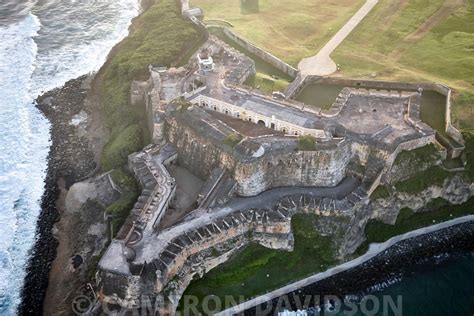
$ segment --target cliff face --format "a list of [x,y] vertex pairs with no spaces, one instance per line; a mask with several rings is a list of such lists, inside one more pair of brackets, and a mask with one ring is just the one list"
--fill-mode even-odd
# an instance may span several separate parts
[[378,199],[366,205],[360,204],[355,206],[352,212],[352,218],[339,251],[340,257],[344,258],[355,252],[360,245],[365,241],[365,227],[370,219],[375,219],[387,224],[395,224],[400,211],[405,208],[409,208],[416,212],[422,212],[429,203],[439,198],[443,199],[454,205],[459,205],[467,201],[474,196],[474,184],[469,181],[464,180],[461,176],[456,175],[445,180],[443,186],[432,186],[423,191],[413,195],[402,192],[395,192],[389,197],[385,199]]
[[345,143],[340,146],[330,150],[303,151],[279,153],[271,153],[254,161],[246,163],[238,163],[236,167],[234,176],[239,185],[239,193],[243,195],[256,195],[273,187],[296,186],[306,186],[329,187],[335,186],[344,178],[346,167],[351,157],[350,147]]

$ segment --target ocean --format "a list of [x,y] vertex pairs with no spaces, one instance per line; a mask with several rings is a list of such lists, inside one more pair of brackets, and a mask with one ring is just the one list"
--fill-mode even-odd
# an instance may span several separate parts
[[50,144],[49,123],[35,107],[34,102],[35,98],[42,93],[56,87],[62,86],[65,82],[78,76],[98,70],[105,61],[110,49],[126,35],[132,18],[138,14],[140,9],[138,0],[1,0],[0,6],[0,207],[0,315],[14,315],[21,300],[20,294],[25,275],[25,270],[35,239],[36,223],[40,210],[40,200],[43,192],[47,161]]

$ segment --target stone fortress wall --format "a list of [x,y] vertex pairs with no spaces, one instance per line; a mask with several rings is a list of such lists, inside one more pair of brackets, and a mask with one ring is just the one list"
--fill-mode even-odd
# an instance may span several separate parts
[[[201,178],[207,178],[212,170],[219,168],[230,170],[237,183],[237,191],[240,196],[252,196],[274,187],[291,186],[336,186],[345,176],[345,169],[352,157],[351,147],[349,141],[337,140],[314,151],[295,151],[295,146],[285,150],[276,150],[261,148],[260,143],[250,144],[256,147],[256,152],[261,151],[261,156],[255,155],[255,150],[249,155],[240,154],[222,143],[224,133],[212,138],[212,130],[216,126],[209,126],[203,130],[202,122],[189,123],[189,117],[171,116],[167,118],[167,131],[168,141],[174,145],[179,154],[178,162],[190,170],[195,170]],[[199,123],[200,130],[195,129]]]
[[298,70],[290,65],[283,61],[279,58],[262,49],[249,41],[243,37],[237,34],[228,28],[224,26],[224,32],[226,36],[240,46],[241,46],[251,53],[259,57],[259,58],[285,73],[294,79],[298,74]]
[[437,133],[436,137],[438,142],[442,143],[442,146],[447,147],[451,157],[455,158],[459,157],[464,150],[464,140],[460,131],[453,126],[451,122],[451,100],[452,90],[445,85],[434,83],[425,83],[394,82],[373,80],[350,79],[330,77],[308,76],[301,80],[291,91],[291,95],[287,95],[287,97],[292,97],[296,95],[309,85],[316,83],[337,85],[341,85],[347,87],[360,89],[362,87],[370,87],[370,89],[365,89],[367,93],[375,95],[379,94],[392,94],[398,91],[417,91],[421,89],[424,91],[435,91],[446,97],[445,132],[451,138],[457,143],[452,143],[443,135]]
[[[337,82],[352,88],[345,88],[329,111],[305,111],[304,105],[288,100],[276,100],[238,87],[256,66],[242,56],[230,54],[235,67],[220,77],[225,83],[222,98],[230,91],[242,92],[262,102],[277,102],[282,108],[291,107],[310,117],[317,117],[335,123],[326,128],[310,128],[297,124],[293,126],[284,120],[276,121],[274,117],[246,109],[219,98],[207,96],[205,86],[189,92],[181,88],[180,80],[172,94],[162,92],[167,83],[162,70],[150,68],[152,81],[148,82],[149,91],[144,99],[152,119],[150,124],[155,144],[130,157],[130,167],[142,184],[143,192],[126,223],[99,263],[99,281],[102,297],[115,304],[130,308],[139,306],[142,295],[162,295],[167,303],[162,314],[173,314],[181,296],[195,275],[201,276],[226,260],[240,248],[252,241],[269,248],[292,250],[291,216],[298,212],[311,212],[325,216],[341,216],[349,219],[348,229],[358,231],[361,217],[369,196],[378,185],[392,181],[388,172],[400,151],[418,148],[436,142],[434,131],[419,120],[419,104],[416,96],[394,90],[417,90],[409,84],[377,83],[380,91],[359,89],[358,81]],[[168,229],[157,231],[157,225],[167,209],[167,202],[175,192],[175,184],[164,166],[174,160],[204,179],[218,168],[226,170],[237,183],[237,194],[243,197],[212,209],[197,209]],[[362,95],[395,99],[400,98],[405,115],[397,121],[413,133],[397,135],[390,144],[382,140],[392,132],[390,126],[385,126],[374,132],[363,134],[352,131],[336,121],[351,97]],[[285,132],[286,136],[268,135],[260,137],[244,137],[234,148],[224,143],[226,136],[238,132],[214,116],[215,111]],[[319,139],[315,151],[298,151],[296,135],[312,135]],[[188,0],[181,0],[184,15],[197,24],[203,24],[191,13]],[[169,102],[173,94],[184,99],[175,104]],[[311,81],[303,81],[292,87],[296,90]],[[141,91],[143,86],[136,84],[131,89]],[[353,162],[361,164],[364,170],[357,170]],[[430,87],[450,94],[441,86]],[[210,44],[225,46],[210,38]],[[190,106],[186,99],[196,105]]]

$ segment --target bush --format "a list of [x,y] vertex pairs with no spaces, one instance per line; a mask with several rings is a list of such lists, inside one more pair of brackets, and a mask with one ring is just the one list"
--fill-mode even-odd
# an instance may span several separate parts
[[378,199],[382,199],[386,198],[390,196],[390,194],[388,190],[385,186],[381,185],[379,185],[370,196],[370,199],[374,201]]
[[122,194],[119,200],[118,200],[108,207],[106,211],[109,215],[110,213],[113,217],[112,222],[113,232],[114,237],[129,215],[130,211],[133,207],[134,204],[138,197],[138,191],[127,191]]
[[449,172],[443,169],[438,166],[434,166],[426,170],[418,173],[417,173],[412,177],[406,180],[397,183],[395,186],[398,191],[413,194],[418,193],[426,189],[431,186],[435,185],[442,186],[444,182],[444,180],[450,176]]
[[105,171],[123,167],[127,163],[128,155],[134,152],[141,150],[143,146],[143,132],[140,126],[136,124],[129,126],[123,130],[105,146],[102,155],[101,159],[102,169]]
[[428,145],[408,151],[403,151],[399,153],[394,162],[394,166],[406,166],[415,167],[418,165],[426,165],[427,163],[432,164],[436,163],[440,158],[440,153],[436,148],[434,144],[428,144]]
[[312,151],[316,150],[316,140],[313,136],[307,135],[303,135],[305,136],[299,136],[298,141],[298,150],[303,151]]
[[[134,21],[134,25],[128,37],[123,40],[113,51],[110,58],[101,70],[103,78],[101,90],[103,109],[106,119],[106,124],[111,130],[111,138],[106,146],[102,157],[103,169],[108,170],[122,166],[126,161],[126,157],[134,151],[143,147],[142,136],[138,137],[137,128],[139,122],[145,120],[144,108],[130,107],[130,88],[132,80],[145,80],[149,75],[148,68],[149,64],[155,64],[167,66],[173,65],[180,57],[188,55],[188,51],[194,48],[204,39],[204,35],[199,33],[190,21],[184,20],[181,16],[181,12],[177,2],[173,0],[161,0],[154,4]],[[126,141],[122,140],[123,136],[128,136]]]
[[234,148],[242,139],[242,137],[238,134],[234,133],[230,133],[232,134],[227,135],[223,142],[226,145],[232,148]]

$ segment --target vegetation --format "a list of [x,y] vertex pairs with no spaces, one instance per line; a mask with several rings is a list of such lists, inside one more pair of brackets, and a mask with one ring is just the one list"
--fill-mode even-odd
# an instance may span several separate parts
[[418,193],[426,189],[431,186],[435,185],[442,186],[444,182],[451,174],[451,173],[443,169],[438,166],[434,166],[424,171],[416,173],[414,176],[408,179],[398,182],[395,186],[398,191],[413,194]]
[[227,135],[223,142],[223,143],[232,148],[233,148],[242,140],[242,136],[238,134],[234,133],[230,133],[232,134]]
[[466,173],[470,180],[470,181],[474,181],[474,132],[464,132],[463,135],[465,142],[465,147],[466,147],[465,151],[467,164],[466,169],[467,169]]
[[279,77],[274,78],[264,73],[257,72],[255,76],[253,76],[244,83],[249,86],[254,87],[259,90],[267,93],[271,93],[275,91],[283,91],[289,85],[289,81],[284,79],[280,79]]
[[309,135],[303,135],[298,137],[298,150],[301,151],[312,151],[316,150],[316,140],[313,136]]
[[474,59],[472,42],[474,34],[474,2],[470,1],[442,0],[416,0],[412,1],[398,0],[381,0],[372,11],[338,48],[332,56],[337,63],[341,65],[341,74],[348,77],[374,78],[392,80],[425,81],[443,82],[456,89],[453,101],[453,114],[455,124],[462,128],[474,128],[474,119],[472,106],[474,99],[474,70],[472,66]]
[[202,42],[204,38],[190,23],[181,18],[181,13],[177,2],[173,0],[161,0],[156,2],[147,10],[135,20],[129,36],[114,48],[109,59],[103,67],[97,77],[101,86],[100,91],[106,125],[111,130],[111,136],[102,153],[101,160],[101,166],[103,171],[113,170],[112,175],[113,181],[123,189],[122,197],[108,208],[107,212],[113,215],[113,229],[116,234],[128,215],[138,197],[138,187],[134,179],[125,170],[128,155],[142,149],[147,140],[145,113],[143,107],[131,107],[130,102],[130,88],[132,80],[144,80],[148,78],[148,65],[153,64],[169,66],[179,63],[190,56],[190,52],[195,50]]
[[253,54],[233,41],[224,33],[222,28],[216,27],[210,27],[209,29],[211,33],[219,38],[232,47],[241,52],[250,58],[255,61],[256,71],[256,75],[250,76],[244,84],[257,89],[263,92],[270,93],[274,91],[283,91],[293,79],[292,77],[268,63],[264,61],[259,57]]
[[390,193],[386,187],[382,185],[379,185],[370,196],[370,199],[374,201],[378,199],[382,199],[386,198],[390,196]]
[[191,23],[182,19],[178,5],[174,0],[163,0],[157,2],[135,20],[134,25],[129,36],[122,41],[114,50],[110,58],[101,71],[103,76],[102,97],[107,126],[111,129],[111,138],[105,149],[101,160],[104,171],[119,167],[125,162],[124,158],[137,149],[143,147],[144,137],[138,137],[139,126],[145,126],[143,109],[132,108],[129,103],[130,95],[130,87],[132,80],[143,80],[148,78],[148,68],[149,64],[171,65],[184,55],[202,39]]
[[127,191],[122,194],[119,200],[118,200],[108,207],[106,211],[109,215],[110,213],[113,217],[112,221],[113,235],[115,236],[127,218],[132,208],[138,197],[138,190],[133,191]]
[[292,219],[292,226],[295,237],[295,246],[293,252],[273,250],[254,244],[247,246],[244,250],[227,262],[212,270],[201,279],[192,282],[186,291],[184,295],[196,295],[200,300],[207,295],[215,295],[223,299],[225,296],[232,295],[237,301],[240,296],[248,298],[282,286],[290,282],[304,277],[310,274],[325,270],[336,263],[335,255],[336,249],[331,237],[318,235],[314,225],[318,220],[318,216],[311,214],[297,214]]
[[143,132],[141,127],[137,124],[132,124],[119,132],[116,137],[111,140],[103,149],[101,160],[102,168],[105,170],[109,170],[123,167],[127,162],[128,155],[143,148]]
[[381,243],[395,236],[403,234],[417,229],[446,221],[458,217],[474,214],[474,198],[472,198],[462,205],[454,206],[451,205],[446,201],[440,198],[435,200],[429,205],[426,208],[427,211],[415,213],[413,210],[406,208],[401,210],[394,225],[386,224],[376,220],[370,220],[365,229],[366,240],[355,253],[360,256],[366,252],[370,243]]
[[438,150],[434,144],[428,144],[428,145],[414,149],[409,151],[405,150],[399,153],[394,162],[394,166],[406,165],[409,166],[416,166],[422,164],[424,165],[429,164],[433,164],[440,159],[440,155]]
[[296,66],[302,58],[316,54],[319,50],[350,18],[363,4],[365,0],[281,0],[277,1],[267,0],[260,0],[258,12],[245,10],[242,13],[240,0],[225,1],[215,0],[191,0],[191,4],[204,8],[206,19],[222,19],[228,21],[234,25],[234,31],[248,39],[253,43],[263,48],[292,65]]

